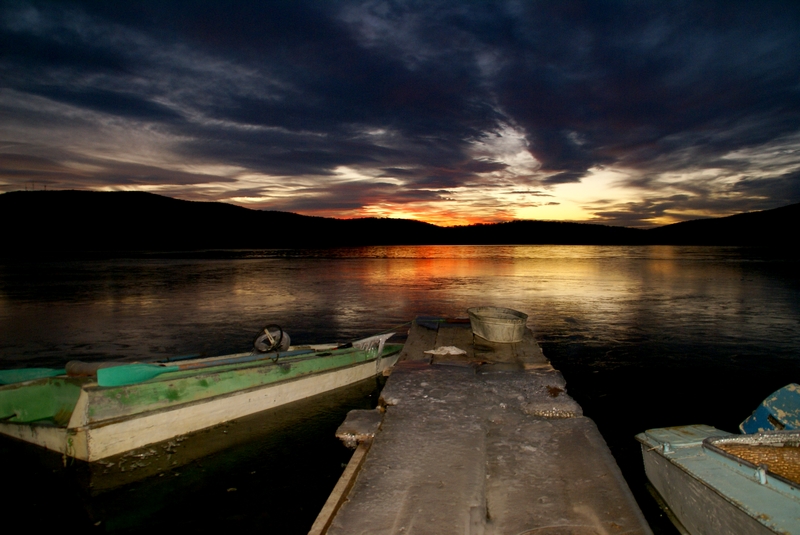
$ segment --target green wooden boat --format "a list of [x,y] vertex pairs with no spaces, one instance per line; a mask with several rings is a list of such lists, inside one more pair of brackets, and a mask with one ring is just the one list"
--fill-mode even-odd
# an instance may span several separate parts
[[182,361],[180,365],[132,364],[98,370],[98,377],[70,377],[66,375],[39,378],[0,386],[0,433],[85,461],[94,461],[316,395],[375,376],[393,365],[403,345],[385,343],[389,335],[381,335],[353,343],[351,347],[323,346],[293,347],[281,353],[243,354]]

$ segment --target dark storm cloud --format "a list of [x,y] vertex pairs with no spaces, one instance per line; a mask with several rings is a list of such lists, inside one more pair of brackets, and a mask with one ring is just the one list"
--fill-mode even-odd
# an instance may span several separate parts
[[423,202],[435,202],[447,198],[448,192],[444,190],[426,190],[401,187],[395,184],[376,182],[349,182],[329,185],[322,187],[298,187],[289,199],[280,199],[272,203],[259,203],[262,208],[276,209],[303,212],[329,212],[357,210],[366,205],[380,204],[389,202],[398,205]]
[[538,197],[553,197],[553,194],[539,191],[518,190],[520,191],[514,191],[510,192],[511,194],[522,195],[526,195]]
[[234,180],[226,177],[170,170],[159,167],[123,162],[92,160],[93,171],[88,172],[78,167],[64,165],[51,159],[12,153],[1,153],[0,158],[0,180],[5,179],[9,180],[18,179],[20,183],[38,185],[42,188],[46,185],[57,185],[61,187],[79,187],[89,185],[97,187],[106,186],[160,185],[164,184],[189,185],[217,182],[234,182]]
[[[800,4],[785,2],[611,2],[315,1],[268,2],[154,1],[121,2],[10,1],[0,5],[0,111],[7,122],[0,141],[14,141],[18,129],[46,123],[35,98],[64,106],[50,115],[53,126],[65,130],[67,119],[83,126],[129,120],[132,129],[146,127],[173,141],[164,150],[189,163],[230,166],[278,177],[334,176],[341,167],[369,169],[376,183],[362,195],[331,181],[297,202],[308,208],[355,207],[376,192],[397,202],[412,198],[427,202],[429,192],[477,185],[487,174],[504,172],[509,164],[473,151],[510,125],[524,134],[528,149],[541,166],[536,173],[518,177],[516,186],[552,188],[583,181],[590,169],[614,166],[632,171],[628,185],[650,196],[645,202],[595,208],[598,219],[637,220],[696,204],[723,211],[729,203],[770,207],[799,200],[795,177],[726,156],[735,151],[756,149],[800,132]],[[37,177],[70,175],[71,184],[199,183],[208,175],[119,166],[79,175],[55,161]],[[675,196],[674,186],[656,178],[660,173],[685,173],[705,169],[744,173],[748,177],[724,192],[701,179],[688,179]],[[40,157],[60,147],[52,140],[27,155]],[[15,167],[2,168],[9,182]]]
[[788,204],[800,202],[800,171],[791,172],[783,175],[766,179],[744,178],[735,183],[731,188],[732,190],[745,193],[749,196],[754,196],[770,200],[776,198],[782,201],[782,204]]
[[696,214],[715,213],[722,215],[729,215],[737,213],[764,210],[795,203],[800,201],[800,171],[773,178],[742,179],[730,185],[722,191],[702,187],[702,183],[694,183],[686,190],[691,190],[691,194],[654,195],[643,201],[621,203],[614,201],[598,201],[590,211],[598,222],[623,226],[647,226],[648,222],[669,214],[675,220],[689,220],[699,218]]
[[694,147],[694,162],[741,147],[762,143],[798,129],[800,119],[798,14],[796,5],[697,2],[675,3],[570,2],[549,4],[523,3],[525,10],[515,35],[537,35],[537,39],[520,38],[497,81],[506,110],[527,130],[535,154],[545,168],[578,173],[594,165],[616,162],[646,167],[680,159],[680,150]]
[[568,171],[560,172],[542,179],[541,184],[552,185],[580,182],[585,173],[585,168],[584,170]]
[[180,114],[164,106],[138,95],[104,90],[96,90],[92,89],[80,91],[76,91],[53,86],[48,87],[33,87],[27,88],[29,93],[49,98],[55,101],[69,104],[89,110],[103,112],[123,117],[128,117],[150,121],[168,121],[181,118]]
[[40,69],[75,69],[83,72],[118,73],[124,72],[129,61],[119,50],[107,48],[78,32],[79,21],[69,15],[69,11],[61,10],[57,4],[40,4],[36,7],[28,2],[6,2],[1,15],[4,29],[0,35],[0,57],[6,65],[13,63],[20,65],[28,65]]
[[0,178],[11,179],[20,179],[24,182],[37,182],[41,184],[54,183],[68,179],[76,179],[74,171],[51,159],[21,154],[5,153],[0,155]]

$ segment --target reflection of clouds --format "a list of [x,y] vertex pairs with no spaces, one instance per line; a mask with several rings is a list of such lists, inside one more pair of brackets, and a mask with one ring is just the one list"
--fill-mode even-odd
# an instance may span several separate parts
[[271,321],[282,325],[297,343],[337,341],[363,336],[409,321],[421,313],[464,317],[468,307],[487,305],[510,307],[530,314],[529,324],[539,336],[562,337],[584,344],[634,344],[667,338],[697,344],[713,339],[715,344],[742,342],[779,347],[795,347],[797,335],[797,290],[791,277],[777,275],[769,262],[754,262],[737,248],[556,246],[426,247],[378,247],[310,252],[287,258],[193,261],[96,261],[89,264],[74,263],[47,278],[5,267],[0,282],[0,355],[3,359],[50,358],[54,364],[65,358],[134,358],[205,351],[215,354],[248,351],[256,331]]

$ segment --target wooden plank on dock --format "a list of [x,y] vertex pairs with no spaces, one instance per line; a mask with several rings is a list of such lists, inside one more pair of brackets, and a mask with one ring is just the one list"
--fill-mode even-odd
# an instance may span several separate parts
[[309,535],[321,535],[326,534],[331,522],[343,503],[347,498],[348,494],[354,483],[357,475],[363,463],[370,448],[372,441],[368,440],[359,444],[344,471],[323,507],[309,532]]
[[399,357],[398,361],[413,360],[430,360],[430,356],[426,355],[424,351],[432,349],[435,343],[438,332],[439,321],[421,324],[416,321],[412,323],[407,340]]
[[499,534],[515,534],[532,532],[552,526],[560,526],[564,533],[646,533],[646,525],[619,469],[596,426],[589,418],[557,419],[519,418],[490,426],[486,455],[487,462],[486,505],[491,517],[492,531]]
[[434,348],[453,347],[466,351],[463,355],[434,355],[431,363],[439,365],[474,366],[478,364],[475,359],[472,341],[472,332],[468,324],[460,323],[453,324],[443,323],[439,328]]
[[[445,414],[420,414],[414,406],[404,401],[391,409],[391,418],[386,420],[377,436],[381,447],[370,453],[347,500],[331,523],[329,534],[372,534],[376,535],[426,533],[441,535],[475,533],[469,529],[476,515],[479,520],[485,517],[483,506],[485,478],[484,442],[486,434],[479,420],[467,418],[456,423]],[[429,367],[434,373],[475,375],[468,368]]]
[[[412,329],[409,337],[414,357],[397,364],[380,397],[386,408],[382,427],[375,435],[373,445],[347,497],[331,521],[327,534],[451,534],[558,533],[652,535],[599,431],[591,420],[582,416],[581,408],[567,393],[564,377],[550,366],[529,331],[520,344],[474,344],[469,328],[440,322],[437,330]],[[435,356],[432,363],[417,357],[426,350],[445,345],[470,346],[463,360],[471,365],[459,366]]]
[[491,363],[515,364],[521,369],[527,369],[536,365],[548,362],[535,340],[531,331],[527,328],[522,342],[509,344],[495,343],[476,337],[474,345],[474,354],[477,359],[483,359],[493,362]]

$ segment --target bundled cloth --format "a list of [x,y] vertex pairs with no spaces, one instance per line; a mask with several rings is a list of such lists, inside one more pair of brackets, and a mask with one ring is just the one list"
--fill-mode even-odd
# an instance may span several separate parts
[[423,353],[434,355],[463,355],[468,353],[464,350],[453,346],[442,346],[435,349],[426,351]]

